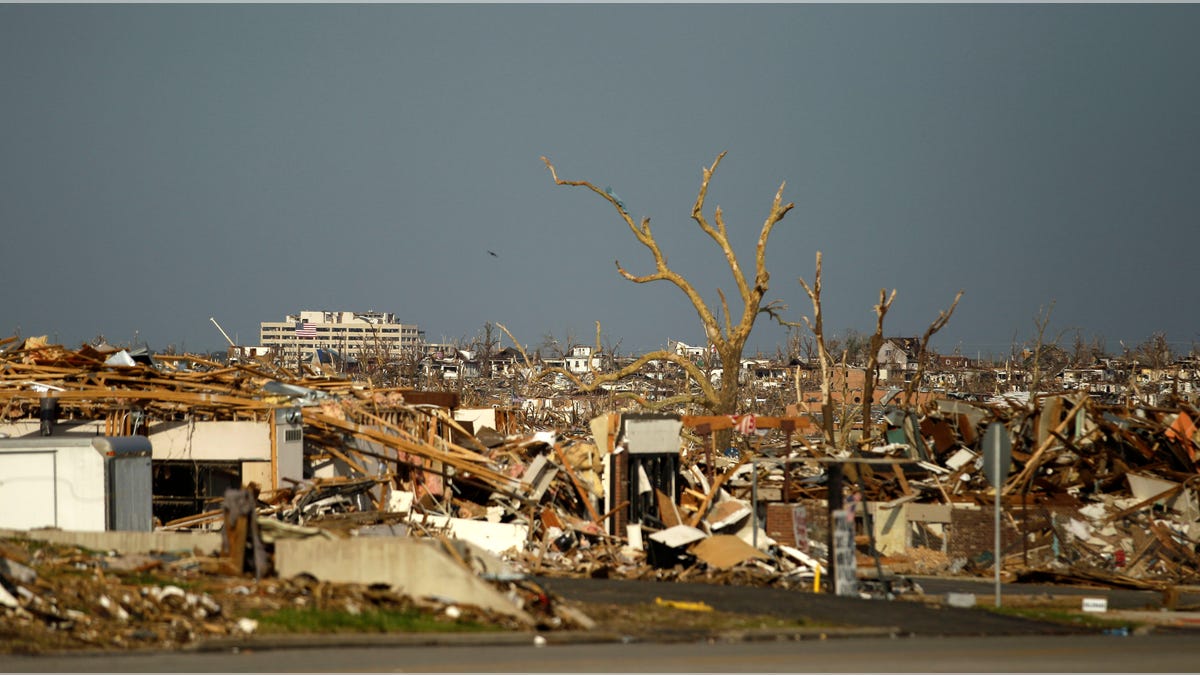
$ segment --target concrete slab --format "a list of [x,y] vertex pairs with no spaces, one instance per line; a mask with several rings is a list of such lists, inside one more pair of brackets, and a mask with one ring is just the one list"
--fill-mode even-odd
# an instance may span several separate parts
[[122,531],[75,531],[48,529],[22,530],[0,529],[0,537],[19,537],[59,544],[77,545],[95,551],[115,551],[122,554],[155,552],[190,551],[198,549],[205,554],[211,554],[220,550],[222,543],[220,532],[144,532]]
[[514,617],[526,625],[534,626],[535,620],[494,587],[482,580],[444,552],[436,542],[421,539],[382,537],[364,537],[331,541],[315,539],[277,541],[275,549],[275,567],[280,577],[290,577],[306,573],[320,579],[335,582],[368,584],[386,582],[398,591],[417,598],[432,597],[480,607]]
[[496,555],[501,555],[510,550],[521,550],[529,536],[527,525],[512,523],[496,523],[478,520],[421,514],[414,514],[409,521],[430,528],[445,529],[452,538],[468,541]]

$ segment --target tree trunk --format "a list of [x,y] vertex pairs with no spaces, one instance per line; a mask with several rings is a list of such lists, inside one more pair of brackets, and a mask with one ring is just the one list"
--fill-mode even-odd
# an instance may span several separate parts
[[[729,349],[721,353],[722,371],[718,393],[717,405],[711,410],[713,415],[737,415],[740,392],[739,378],[742,346],[738,345],[731,345]],[[731,428],[716,431],[716,442],[719,449],[723,451],[732,445],[733,432]]]

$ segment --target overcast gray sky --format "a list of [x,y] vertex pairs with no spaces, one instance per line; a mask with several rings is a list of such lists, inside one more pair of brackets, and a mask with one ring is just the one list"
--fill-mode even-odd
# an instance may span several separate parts
[[[885,332],[918,335],[961,288],[965,298],[935,344],[969,354],[1007,353],[1014,337],[1029,338],[1038,309],[1054,302],[1050,329],[1135,343],[1160,330],[1181,349],[1200,337],[1192,303],[1200,201],[1199,6],[1033,5],[147,5],[0,5],[0,220],[3,224],[4,333],[47,334],[72,347],[96,336],[204,351],[225,346],[210,315],[247,345],[256,341],[258,324],[302,309],[391,310],[436,340],[474,335],[486,321],[503,323],[530,346],[549,333],[591,341],[596,320],[625,353],[704,339],[695,312],[676,289],[663,283],[639,286],[618,278],[613,261],[645,274],[654,264],[607,204],[584,190],[554,186],[538,156],[548,155],[563,177],[610,185],[636,217],[649,216],[672,266],[686,274],[715,305],[719,287],[732,299],[737,293],[721,255],[688,218],[704,166],[728,150],[710,189],[709,205],[721,205],[745,265],[778,184],[796,207],[770,238],[770,296],[788,303],[792,320],[812,311],[796,277],[812,280],[815,251],[824,251],[826,326],[869,330],[880,287],[899,289]],[[773,352],[785,331],[761,320],[751,346]]]

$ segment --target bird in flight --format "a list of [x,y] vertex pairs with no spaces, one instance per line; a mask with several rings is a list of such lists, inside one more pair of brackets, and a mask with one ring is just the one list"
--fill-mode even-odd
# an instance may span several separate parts
[[498,257],[498,254],[490,250],[487,250],[487,253],[492,256],[494,257]]

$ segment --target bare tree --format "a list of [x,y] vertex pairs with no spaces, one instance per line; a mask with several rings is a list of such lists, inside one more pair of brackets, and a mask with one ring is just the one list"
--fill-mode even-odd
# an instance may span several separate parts
[[590,391],[606,383],[611,383],[635,373],[652,360],[671,362],[683,369],[695,387],[679,395],[655,402],[650,407],[657,408],[684,403],[696,404],[714,414],[737,413],[740,363],[744,346],[760,313],[775,314],[781,307],[776,303],[764,303],[769,277],[765,263],[766,248],[771,231],[793,207],[792,203],[782,204],[783,184],[778,188],[757,240],[753,280],[747,279],[729,240],[723,213],[719,205],[714,211],[712,224],[704,213],[705,201],[711,179],[726,152],[721,152],[710,167],[704,168],[701,185],[690,215],[702,232],[713,240],[723,255],[733,277],[742,305],[735,322],[724,293],[718,289],[721,305],[719,314],[714,312],[690,281],[669,267],[665,256],[651,229],[649,217],[636,222],[618,198],[590,182],[560,179],[554,166],[546,157],[542,158],[556,185],[584,187],[611,204],[633,235],[653,257],[656,269],[650,274],[634,275],[616,262],[617,271],[624,278],[637,284],[664,281],[678,287],[696,311],[722,366],[720,382],[715,386],[693,360],[666,350],[649,352],[619,370],[598,375],[585,383],[576,381],[582,390]]
[[870,347],[870,338],[854,328],[849,328],[843,332],[840,338],[840,348],[834,351],[845,352],[847,362],[852,365],[860,365],[864,363],[868,360],[868,356],[866,352]]
[[[865,338],[856,331],[847,331],[847,344],[841,351],[842,392],[841,433],[835,435],[833,420],[832,386],[834,379],[834,359],[827,343],[824,328],[821,297],[822,283],[822,255],[818,251],[816,258],[814,282],[811,286],[802,278],[798,280],[811,300],[813,307],[813,320],[803,315],[802,320],[812,334],[821,371],[821,389],[822,415],[825,443],[832,446],[837,440],[845,446],[854,419],[862,419],[863,439],[868,442],[872,436],[871,423],[871,410],[878,367],[878,355],[883,343],[883,321],[896,296],[895,289],[888,295],[885,289],[880,289],[880,301],[874,308],[876,315],[876,325],[871,337]],[[853,352],[866,362],[861,400],[850,406],[848,398],[849,359]],[[781,324],[793,329],[800,324],[779,320]]]
[[878,357],[883,345],[883,327],[884,319],[896,296],[896,289],[892,290],[889,297],[884,289],[880,289],[879,303],[873,307],[876,317],[876,324],[875,329],[869,339],[867,362],[864,379],[862,411],[863,437],[865,442],[871,442],[874,430],[872,424],[871,409],[873,404],[875,384],[879,369]]
[[928,344],[933,335],[942,329],[948,322],[963,294],[961,289],[956,295],[948,310],[939,312],[938,316],[929,326],[919,341],[917,353],[917,369],[911,381],[906,385],[904,399],[906,406],[911,407],[915,404],[917,391],[923,378],[928,352]]
[[1080,368],[1086,368],[1094,366],[1097,361],[1105,356],[1104,340],[1100,335],[1094,336],[1091,342],[1085,341],[1081,332],[1077,328],[1072,343],[1069,363],[1071,367]]
[[470,349],[480,364],[480,376],[486,378],[490,378],[492,374],[491,369],[491,360],[498,350],[499,339],[495,324],[489,321],[483,325],[480,333],[470,342]]
[[1155,370],[1161,370],[1171,363],[1174,357],[1173,352],[1165,332],[1160,331],[1152,334],[1145,340],[1134,347],[1133,357],[1138,364]]
[[1022,352],[1024,363],[1028,364],[1028,370],[1030,378],[1028,389],[1031,405],[1043,387],[1047,372],[1056,374],[1069,360],[1068,354],[1057,345],[1066,331],[1061,331],[1051,339],[1047,337],[1052,312],[1055,304],[1053,300],[1046,306],[1040,307],[1038,313],[1033,317],[1035,332],[1030,343]]
[[[802,320],[812,333],[816,342],[818,363],[820,367],[821,380],[822,424],[825,443],[831,447],[835,442],[833,422],[832,390],[833,368],[834,364],[826,345],[821,301],[822,279],[822,255],[819,250],[816,255],[814,283],[811,287],[803,278],[797,279],[811,300],[813,307],[813,318],[811,322],[807,316],[802,316]],[[794,322],[781,322],[786,325],[795,326]]]

